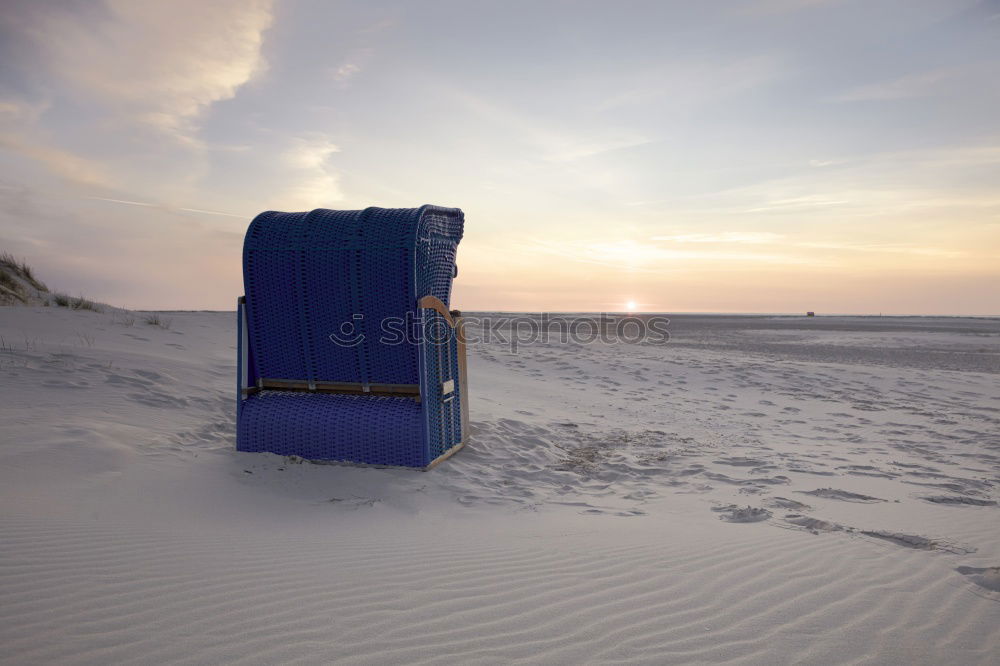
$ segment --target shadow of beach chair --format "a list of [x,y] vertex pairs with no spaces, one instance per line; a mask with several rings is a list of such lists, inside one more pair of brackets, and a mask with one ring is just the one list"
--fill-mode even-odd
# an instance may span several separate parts
[[312,460],[427,468],[457,452],[466,443],[468,427],[465,349],[460,313],[449,309],[457,246],[463,235],[464,215],[460,209],[429,206],[414,209],[316,210],[300,213],[263,212],[252,221],[245,236],[243,258],[245,296],[238,303],[238,373],[237,450],[292,455]]

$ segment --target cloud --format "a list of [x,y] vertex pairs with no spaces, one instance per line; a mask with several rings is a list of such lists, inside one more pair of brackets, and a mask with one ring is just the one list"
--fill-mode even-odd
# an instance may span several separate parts
[[41,53],[41,60],[52,73],[100,104],[133,120],[191,142],[193,122],[210,104],[230,98],[265,67],[261,54],[263,34],[272,21],[270,0],[222,0],[207,2],[200,0],[105,0],[100,10],[85,15],[41,2],[24,7],[30,14],[22,23]]
[[667,248],[660,245],[629,240],[604,241],[598,240],[561,241],[557,242],[538,239],[523,249],[564,258],[571,261],[602,266],[626,272],[669,272],[678,269],[682,266],[720,264],[734,265],[742,264],[790,265],[811,263],[815,264],[816,260],[794,252],[765,252],[748,250]]
[[157,205],[152,203],[118,199],[103,197],[92,196],[87,198],[91,200],[101,201],[118,204],[145,207],[154,207]]
[[993,62],[978,62],[957,67],[939,68],[922,72],[911,73],[890,81],[868,84],[851,89],[833,98],[841,102],[901,100],[953,94],[967,97],[969,90],[976,90],[982,88],[982,82],[996,80],[1000,74],[1000,64]]
[[36,132],[35,128],[41,116],[51,106],[46,102],[33,103],[17,99],[0,99],[0,148],[27,158],[44,166],[48,171],[69,182],[93,186],[107,186],[111,181],[110,176],[105,168],[100,164],[68,150],[53,146]]
[[830,242],[796,242],[797,247],[854,252],[888,254],[914,255],[919,256],[930,256],[942,258],[956,258],[965,255],[962,251],[939,248],[903,246],[884,244],[854,244]]
[[[804,219],[836,221],[842,225],[853,219],[866,226],[871,218],[881,218],[881,224],[903,224],[907,217],[912,226],[912,213],[934,212],[942,223],[955,224],[957,213],[1000,208],[1000,198],[992,185],[1000,159],[1000,145],[995,137],[983,137],[973,144],[925,149],[850,155],[834,161],[838,168],[802,169],[748,185],[716,191],[712,194],[710,206],[705,206],[697,199],[689,206],[682,200],[664,202],[661,207],[676,214],[678,210],[705,215],[781,216],[786,219],[799,215]],[[764,226],[769,223],[761,221],[751,223]]]
[[0,100],[0,147],[45,167],[48,172],[73,183],[100,188],[108,198],[147,200],[205,201],[197,186],[211,169],[209,152],[221,148],[201,138],[200,122],[211,105],[230,98],[265,68],[261,52],[263,34],[272,21],[271,0],[225,0],[211,1],[104,0],[100,2],[22,2],[13,11],[0,13],[0,42],[8,46],[5,53],[6,96]]
[[314,133],[307,136],[293,138],[291,145],[282,155],[287,175],[292,178],[294,184],[285,189],[281,198],[282,206],[297,209],[309,209],[328,206],[344,198],[339,186],[339,176],[329,161],[332,155],[339,152],[339,148],[326,134]]
[[231,217],[242,219],[247,219],[247,215],[242,215],[220,211],[197,208],[172,206],[166,204],[128,200],[96,196],[88,196],[86,199],[124,205],[154,208],[166,212],[188,212],[211,215]]
[[353,63],[345,63],[337,68],[334,72],[333,77],[338,83],[345,83],[356,74],[360,71],[360,66]]
[[871,84],[855,88],[834,98],[841,102],[861,101],[892,100],[921,97],[931,95],[941,83],[951,76],[949,72],[942,70],[935,70],[927,72],[907,75],[892,81]]
[[109,187],[113,179],[102,165],[66,150],[26,140],[21,133],[0,133],[0,148],[19,154],[43,165],[51,172],[68,181],[85,185]]
[[729,59],[716,59],[680,60],[637,69],[630,73],[620,74],[604,82],[601,88],[611,92],[595,107],[598,112],[617,111],[622,108],[668,103],[667,109],[673,112],[681,108],[697,108],[724,98],[768,85],[788,75],[793,69],[792,64],[773,54],[762,54]]
[[794,212],[814,208],[823,208],[848,204],[850,201],[842,198],[820,195],[810,195],[776,200],[770,200],[764,205],[746,209],[745,212],[752,213],[756,212],[785,211]]
[[246,220],[248,216],[220,211],[186,207],[182,207],[177,209],[186,212],[190,212],[210,215],[230,217]]
[[534,150],[531,157],[545,162],[568,163],[614,151],[648,144],[652,140],[631,130],[608,128],[592,133],[572,133],[563,129],[554,129],[542,122],[513,109],[503,107],[466,92],[454,91],[454,98],[465,108],[493,128],[502,130],[513,138],[524,142]]
[[993,142],[976,145],[921,151],[908,151],[886,155],[885,160],[900,163],[910,163],[925,167],[945,168],[962,167],[984,167],[1000,165],[1000,143]]
[[286,190],[284,195],[280,199],[284,207],[296,210],[308,210],[331,206],[334,202],[344,199],[339,187],[339,178],[333,173],[320,173],[302,180]]
[[[339,64],[329,70],[331,78],[341,87],[346,88],[350,83],[366,66],[376,51],[370,46],[361,46],[350,51]],[[358,34],[365,34],[364,29]],[[368,40],[362,37],[362,41]]]
[[15,125],[32,124],[36,122],[39,118],[50,106],[47,102],[31,103],[22,100],[10,99],[0,99],[0,122],[4,125]]
[[[626,239],[607,241],[598,239],[556,242],[538,238],[518,248],[523,253],[538,253],[564,260],[568,265],[583,264],[604,268],[608,276],[616,274],[640,274],[649,276],[691,271],[794,269],[824,270],[836,268],[843,270],[861,270],[867,267],[882,271],[888,267],[902,268],[916,260],[922,265],[929,258],[935,259],[939,268],[948,260],[965,262],[967,254],[959,250],[943,248],[884,243],[786,240],[783,235],[751,231],[743,241],[739,233],[693,234],[668,237],[656,237],[656,241],[673,240],[677,245],[669,246]],[[556,261],[546,259],[547,270],[556,271]]]
[[[720,232],[722,233],[700,234],[696,233],[661,236],[654,236],[649,240],[684,244],[689,243],[769,245],[817,250],[828,250],[840,252],[930,256],[942,258],[955,258],[963,255],[961,251],[937,247],[923,247],[884,243],[857,243],[830,241],[808,241],[789,239],[785,235],[771,232]],[[732,256],[729,252],[724,254],[727,258]],[[739,255],[746,259],[750,255]],[[758,256],[773,256],[771,255],[754,255]]]
[[792,13],[814,8],[837,4],[844,0],[754,0],[740,5],[736,13],[743,14],[763,14],[763,15]]
[[774,243],[782,239],[784,235],[768,232],[724,232],[711,234],[684,234],[668,236],[655,236],[650,240],[659,241],[665,241],[681,243],[723,243],[756,244]]
[[298,137],[293,140],[293,144],[284,154],[284,159],[290,166],[305,169],[312,169],[321,168],[325,166],[329,157],[340,150],[329,138],[323,135],[314,135],[310,138],[304,137]]

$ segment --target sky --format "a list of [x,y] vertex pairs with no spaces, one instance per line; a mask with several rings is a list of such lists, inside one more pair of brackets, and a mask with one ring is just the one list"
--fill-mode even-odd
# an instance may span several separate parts
[[452,304],[465,310],[606,311],[709,312],[793,312],[1000,315],[1000,0],[750,0],[742,2],[596,2],[556,1],[334,2],[322,0],[6,0],[0,10],[0,249],[24,258],[52,288],[134,309],[232,309],[241,290],[241,245],[246,226],[258,211],[439,205],[461,207],[467,216]]

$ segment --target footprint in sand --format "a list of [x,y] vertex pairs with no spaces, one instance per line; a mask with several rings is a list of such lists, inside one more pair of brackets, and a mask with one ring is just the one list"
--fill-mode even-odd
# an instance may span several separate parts
[[[896,478],[900,475],[884,471],[874,466],[866,465],[846,465],[837,467],[838,470],[845,470],[847,474],[859,476],[863,476],[883,478]],[[859,453],[864,453],[868,451],[859,451]]]
[[934,551],[942,551],[954,554],[968,554],[976,552],[976,547],[964,547],[941,540],[915,535],[878,530],[869,531],[863,530],[860,534],[885,541],[903,547],[917,550]]
[[155,382],[139,377],[132,377],[120,374],[106,369],[106,383],[122,385],[144,388],[152,386]]
[[89,387],[89,383],[85,380],[75,381],[53,380],[47,380],[42,382],[43,386],[54,388],[63,388],[80,389]]
[[985,567],[981,568],[964,566],[959,566],[955,570],[959,573],[965,576],[972,582],[978,586],[991,592],[1000,593],[1000,567]]
[[813,534],[826,533],[839,531],[850,530],[839,524],[832,522],[799,514],[786,514],[783,521],[790,525],[810,532]]
[[813,508],[808,505],[791,499],[778,496],[775,496],[769,500],[768,505],[775,508],[791,509],[798,511],[807,511]]
[[715,463],[727,465],[752,467],[766,465],[765,461],[757,459],[744,457],[729,457],[725,458],[721,458],[714,461]]
[[884,502],[888,500],[851,492],[832,488],[820,488],[812,491],[795,491],[802,493],[828,499],[861,503],[873,503]]
[[745,507],[740,507],[736,505],[728,505],[721,507],[713,507],[711,510],[720,514],[719,518],[724,521],[732,523],[752,523],[766,521],[773,515],[769,510],[763,508],[747,506]]
[[798,466],[791,466],[788,468],[788,472],[792,472],[808,474],[824,476],[835,476],[835,472],[813,469],[813,468]]
[[137,393],[129,394],[126,396],[138,403],[151,407],[170,408],[181,408],[188,405],[187,399],[158,392],[150,391],[145,393]]
[[328,503],[337,504],[353,510],[356,510],[363,507],[372,507],[381,502],[382,500],[378,498],[357,497],[347,498],[342,498],[334,497],[327,500]]
[[965,505],[968,506],[996,506],[998,502],[991,500],[986,500],[972,497],[962,496],[941,495],[939,496],[928,496],[920,497],[922,500],[938,504],[957,506]]

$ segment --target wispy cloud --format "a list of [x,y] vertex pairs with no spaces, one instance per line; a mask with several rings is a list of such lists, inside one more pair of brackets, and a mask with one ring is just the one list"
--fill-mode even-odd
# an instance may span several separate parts
[[651,143],[652,139],[634,131],[620,128],[605,128],[598,132],[586,133],[576,133],[563,129],[557,129],[514,109],[507,108],[468,93],[455,91],[454,96],[462,105],[482,120],[535,147],[534,158],[547,162],[566,163]]
[[842,102],[859,101],[893,100],[920,97],[933,94],[940,85],[954,75],[954,71],[938,69],[932,71],[910,74],[891,81],[871,84],[858,87],[839,95],[835,99]]
[[793,244],[798,247],[830,250],[867,253],[890,254],[922,256],[945,258],[956,258],[965,255],[962,251],[938,247],[916,247],[874,243],[875,244],[859,244],[828,242],[799,241]]
[[845,199],[823,195],[810,195],[783,199],[770,200],[764,205],[749,208],[744,211],[752,213],[759,212],[786,211],[798,211],[803,209],[820,208],[824,208],[834,206],[840,206],[851,202]]
[[247,215],[242,215],[220,211],[195,208],[182,207],[177,210],[189,212],[211,215],[230,217],[241,219],[247,219]]
[[238,214],[220,211],[197,208],[177,206],[173,206],[161,203],[145,202],[96,196],[89,196],[85,199],[96,201],[125,205],[153,208],[167,212],[190,212],[194,213],[237,218],[242,219],[247,219],[247,216]]
[[[328,71],[334,82],[345,88],[354,83],[354,79],[362,73],[375,52],[374,48],[370,46],[360,46],[351,50],[338,64]],[[362,30],[359,34],[359,40],[364,43],[372,39],[371,34]],[[374,32],[379,32],[383,29],[375,29]]]
[[725,243],[748,244],[761,244],[774,243],[783,239],[783,235],[770,232],[721,232],[723,233],[700,234],[683,234],[664,236],[654,236],[650,240],[659,241],[666,241],[678,243]]
[[105,167],[100,163],[67,150],[49,145],[33,137],[29,138],[26,131],[17,133],[0,133],[0,148],[19,154],[43,165],[51,172],[69,182],[92,186],[109,187],[113,180]]
[[809,9],[842,3],[846,0],[754,0],[744,3],[739,3],[737,14],[760,14],[764,15],[793,13]]
[[309,209],[331,205],[344,198],[339,186],[339,175],[329,161],[331,156],[341,150],[327,135],[320,133],[313,133],[307,136],[295,137],[292,141],[291,146],[282,154],[283,160],[290,170],[289,175],[293,181],[292,185],[283,190],[282,199],[286,208],[298,208]]
[[698,107],[778,80],[792,70],[791,64],[771,53],[727,59],[707,59],[674,61],[621,74],[613,80],[603,82],[602,88],[609,91],[605,99],[596,105],[596,111],[605,112],[660,102],[668,102],[671,109]]
[[295,137],[292,141],[292,145],[283,154],[284,160],[292,167],[304,169],[312,169],[325,167],[330,156],[335,153],[340,151],[339,147],[331,141],[329,137],[321,134],[315,134],[308,137]]
[[935,247],[908,246],[904,244],[831,241],[814,241],[789,238],[786,234],[758,231],[750,232],[728,232],[705,234],[696,233],[654,236],[650,240],[677,244],[700,243],[728,245],[768,245],[792,250],[801,254],[803,250],[826,250],[851,253],[871,253],[955,258],[964,255],[961,251],[947,248]]
[[872,83],[853,88],[834,97],[834,101],[844,102],[901,100],[944,95],[953,93],[962,94],[962,90],[975,89],[983,81],[992,81],[1000,77],[1000,62],[984,61],[953,67],[938,68],[930,70],[910,73],[892,80]]
[[5,99],[0,99],[0,123],[7,125],[32,125],[37,122],[42,113],[50,108],[50,102],[44,101],[31,103],[23,100],[9,98]]
[[230,98],[265,66],[261,54],[263,34],[272,21],[271,0],[222,0],[211,2],[180,0],[165,3],[154,0],[106,0],[99,10],[84,16],[47,2],[30,5],[30,15],[24,20],[42,54],[39,60],[77,90],[111,109],[124,111],[127,118],[168,133],[184,141],[194,141],[191,122],[210,104]]
[[822,168],[830,166],[838,165],[843,163],[843,161],[833,160],[829,160],[813,159],[808,163],[810,167],[817,168]]
[[348,62],[337,67],[333,74],[333,79],[339,83],[345,83],[361,70],[360,66],[352,62]]
[[808,263],[810,258],[792,252],[748,250],[671,248],[655,243],[648,243],[631,240],[603,241],[599,240],[584,240],[569,242],[559,242],[537,239],[524,248],[531,251],[560,257],[569,261],[598,265],[623,272],[668,272],[679,269],[682,265],[748,264],[790,265]]
[[86,198],[90,200],[102,201],[112,203],[127,205],[146,207],[156,207],[157,204],[146,202],[142,202],[103,197],[91,196]]

